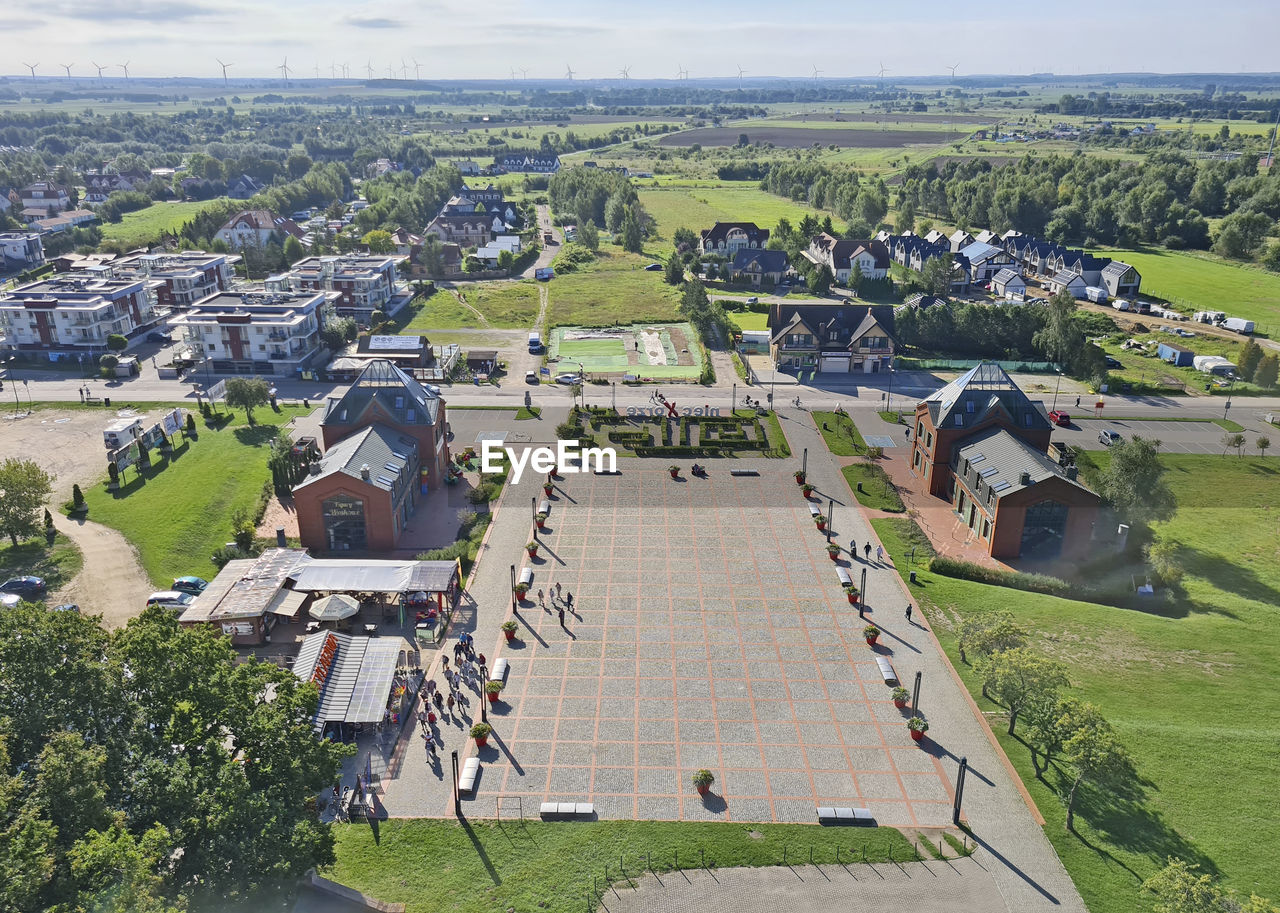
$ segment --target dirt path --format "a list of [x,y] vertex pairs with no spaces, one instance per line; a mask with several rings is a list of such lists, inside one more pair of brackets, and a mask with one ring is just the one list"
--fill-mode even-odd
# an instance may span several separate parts
[[102,614],[105,626],[109,628],[122,627],[128,620],[142,613],[147,598],[154,590],[148,577],[140,565],[135,551],[123,535],[111,528],[86,520],[73,520],[53,511],[55,527],[70,538],[83,553],[83,567],[81,573],[50,600],[51,603],[75,602],[88,614]]
[[533,328],[540,333],[545,324],[546,313],[549,303],[549,292],[548,288],[545,284],[538,287],[540,303],[539,312]]
[[483,314],[476,308],[467,302],[462,292],[455,289],[450,289],[451,292],[461,305],[472,312],[482,324],[484,328],[489,329],[492,327]]

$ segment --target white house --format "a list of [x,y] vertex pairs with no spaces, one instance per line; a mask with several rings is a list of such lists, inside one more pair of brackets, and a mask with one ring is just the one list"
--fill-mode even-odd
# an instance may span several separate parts
[[1026,284],[1019,272],[1012,268],[1003,268],[993,276],[991,282],[991,292],[999,297],[1007,297],[1011,296],[1018,297],[1024,296],[1026,291]]
[[230,249],[241,249],[248,247],[264,247],[273,241],[282,244],[288,234],[301,239],[304,234],[298,226],[289,219],[278,217],[265,210],[247,210],[236,214],[216,233],[215,237],[227,244]]

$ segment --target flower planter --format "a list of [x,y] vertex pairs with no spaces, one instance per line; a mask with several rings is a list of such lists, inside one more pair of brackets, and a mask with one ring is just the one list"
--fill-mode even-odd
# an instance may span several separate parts
[[828,554],[831,561],[835,562],[839,560],[839,553],[835,552],[829,551]]
[[513,642],[516,632],[514,631],[503,631],[504,634],[508,642]]
[[[908,702],[904,699],[905,700],[894,700],[893,702],[895,707],[900,710],[906,708]],[[915,734],[913,730],[913,734]]]
[[915,730],[909,730],[910,735],[913,741],[920,742],[923,738],[925,734],[923,731]]
[[487,736],[482,737],[476,737],[475,742],[478,747],[483,748],[487,746]]
[[796,472],[795,475],[796,485],[803,485],[806,477],[806,474],[803,472]]
[[527,548],[527,553],[530,558],[535,558],[538,552],[538,548],[536,546],[534,547]]
[[677,479],[679,471],[677,470],[669,470],[671,479]]
[[867,637],[865,639],[867,644],[870,646],[875,646],[878,641],[878,635]]
[[858,604],[860,597],[858,593],[847,593],[849,605],[850,604],[854,605]]
[[[495,692],[491,692],[486,695],[491,705],[497,703],[499,698],[499,693]],[[479,743],[479,740],[476,741]]]
[[541,530],[545,528],[545,520],[540,519],[535,521],[537,528]]
[[544,493],[548,496],[552,495],[553,490],[553,486],[549,483],[543,485]]
[[699,795],[705,796],[708,794],[710,786],[709,784],[697,784],[696,788]]
[[819,531],[825,531],[826,523],[825,519],[820,519],[816,521],[816,526]]

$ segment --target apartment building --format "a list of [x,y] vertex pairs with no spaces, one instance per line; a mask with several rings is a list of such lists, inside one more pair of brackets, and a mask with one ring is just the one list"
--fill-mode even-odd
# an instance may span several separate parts
[[271,277],[266,282],[267,291],[332,291],[338,293],[336,311],[337,317],[350,317],[362,324],[369,324],[374,310],[386,310],[398,290],[396,282],[399,264],[406,258],[399,256],[361,255],[309,257],[299,261],[286,273]]
[[116,276],[144,277],[159,283],[156,287],[157,305],[167,310],[186,309],[210,295],[230,289],[234,277],[233,266],[242,259],[239,255],[211,253],[199,251],[181,251],[172,253],[141,254],[116,260],[110,264]]
[[156,307],[156,282],[145,278],[114,278],[107,269],[82,273],[58,275],[21,286],[0,296],[0,332],[7,347],[20,350],[46,351],[55,356],[59,354],[100,353],[105,350],[107,339],[112,334],[129,335],[154,323],[159,317]]
[[287,292],[258,289],[244,292],[218,292],[201,299],[188,311],[172,319],[171,325],[183,334],[184,341],[197,361],[209,359],[213,370],[226,373],[251,373],[288,377],[314,366],[324,351],[319,332],[332,317],[338,293],[324,290]]

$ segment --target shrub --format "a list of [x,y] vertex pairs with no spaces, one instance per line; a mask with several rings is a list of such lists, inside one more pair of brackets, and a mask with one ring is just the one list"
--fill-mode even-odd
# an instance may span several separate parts
[[74,510],[79,511],[83,510],[85,506],[84,496],[80,487],[77,483],[73,485],[72,499],[73,499]]
[[987,568],[974,563],[935,555],[929,562],[929,569],[936,573],[960,579],[1032,592],[1066,597],[1071,591],[1070,585],[1062,579],[1041,574],[1032,574]]
[[197,430],[194,414],[189,411],[186,416],[186,433],[189,435],[195,435]]
[[470,736],[475,739],[487,738],[492,732],[492,728],[488,723],[480,722],[472,726],[470,730]]
[[714,782],[715,778],[711,771],[707,769],[700,769],[692,775],[692,780],[695,786],[702,787],[708,787]]

